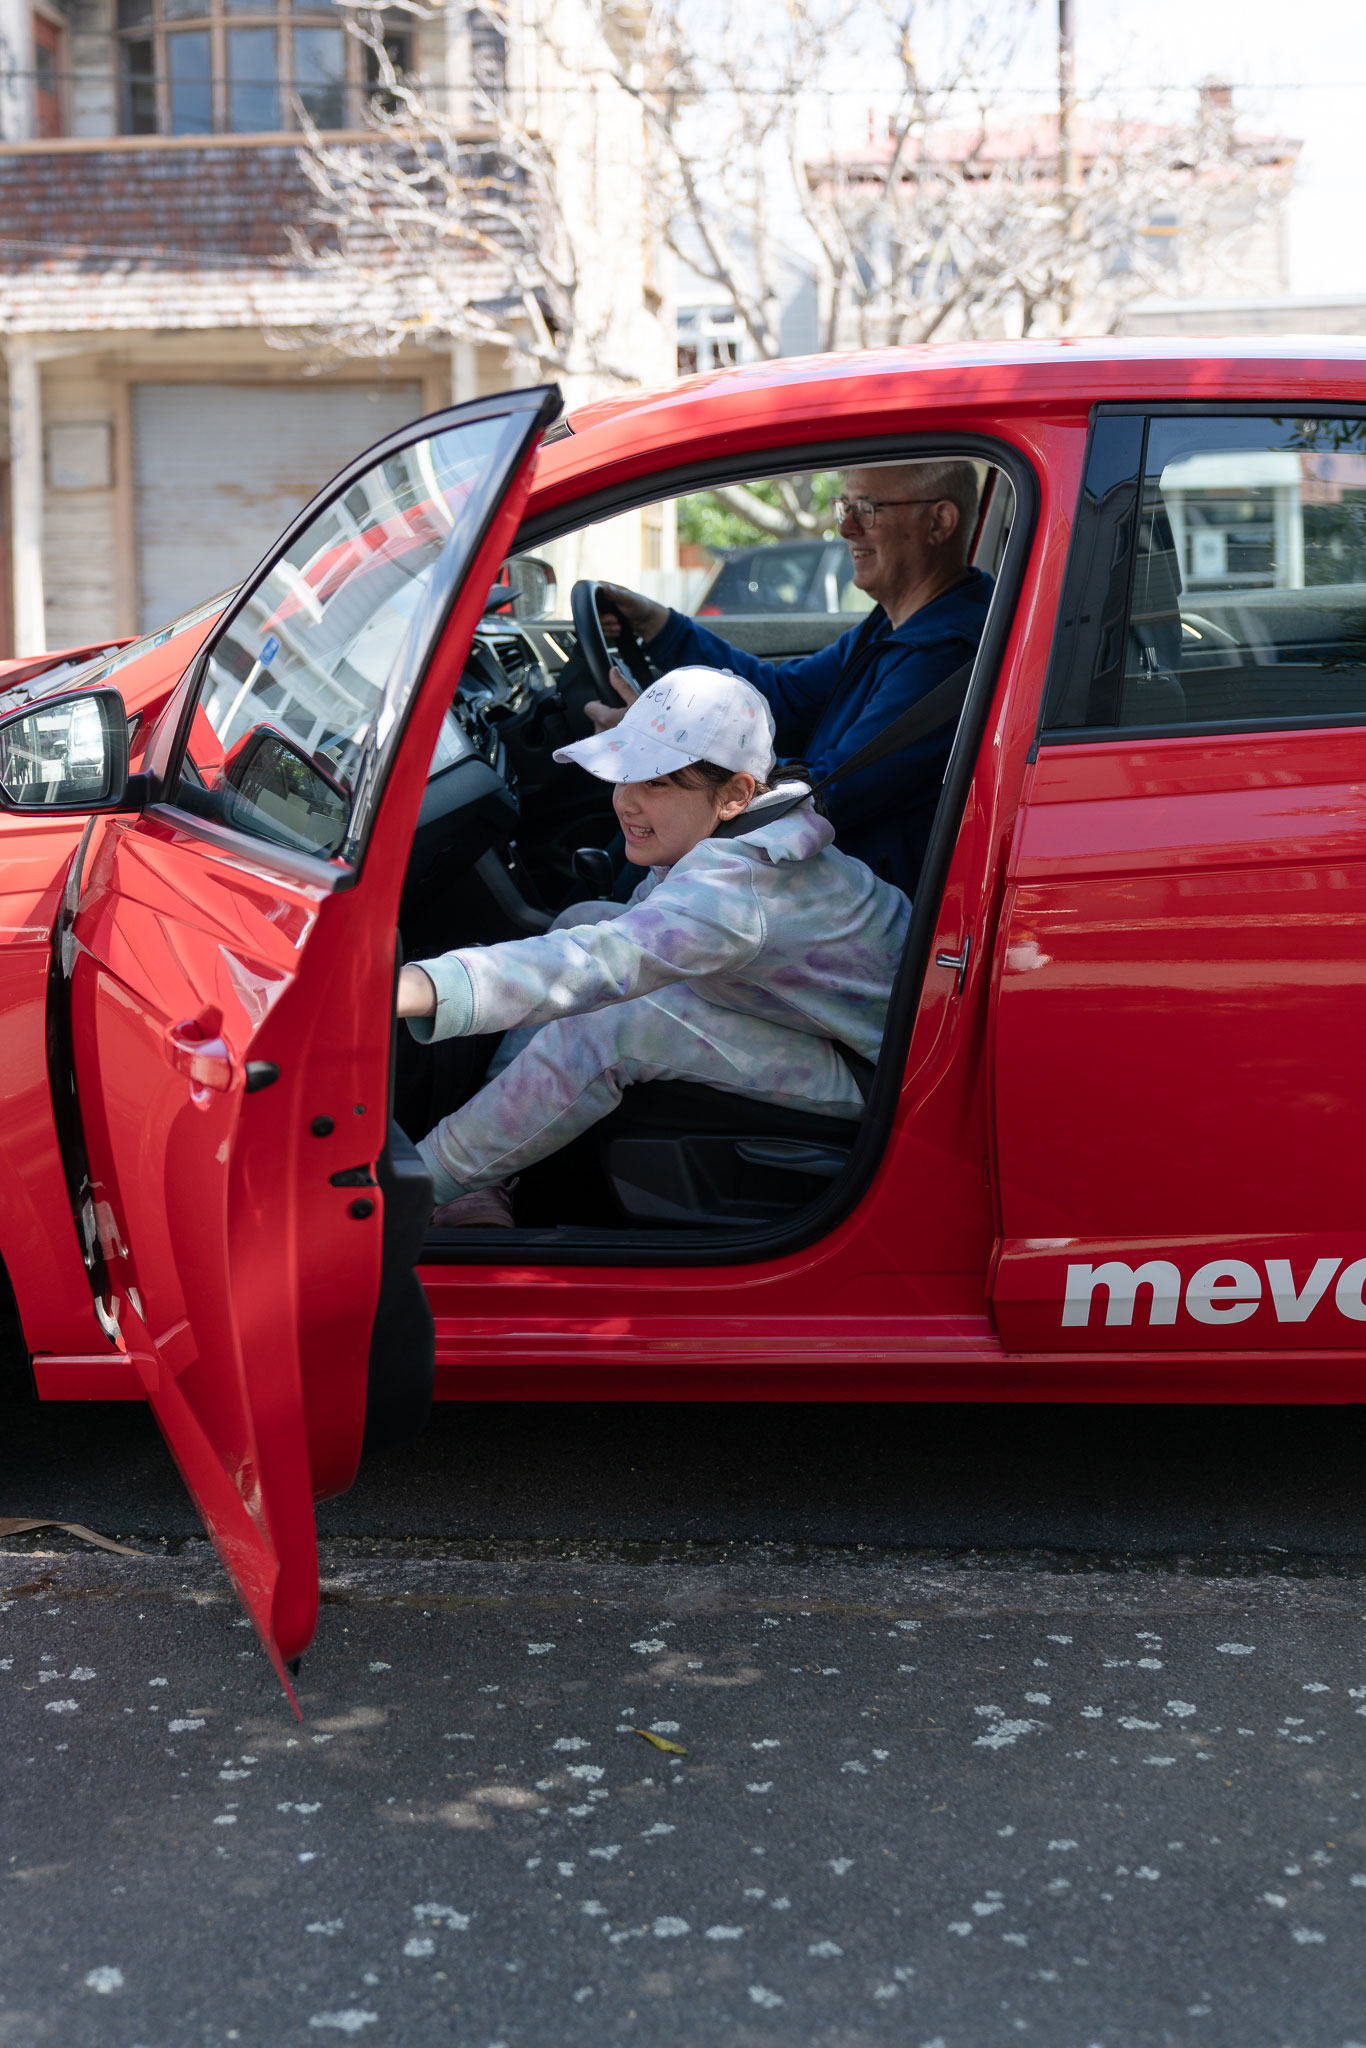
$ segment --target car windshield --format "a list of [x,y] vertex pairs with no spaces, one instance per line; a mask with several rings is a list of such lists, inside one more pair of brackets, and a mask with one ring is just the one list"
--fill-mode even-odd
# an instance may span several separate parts
[[[51,695],[65,689],[86,670],[115,652],[115,644],[110,644],[95,651],[83,650],[79,657],[64,660],[44,669],[16,687],[22,688],[25,699],[35,699]],[[0,689],[5,688],[5,679],[0,675]]]
[[94,688],[113,678],[117,673],[177,636],[215,617],[224,610],[234,593],[229,589],[201,603],[157,631],[120,648],[108,650],[81,663],[64,663],[45,671],[26,686],[28,696],[36,699],[79,689]]

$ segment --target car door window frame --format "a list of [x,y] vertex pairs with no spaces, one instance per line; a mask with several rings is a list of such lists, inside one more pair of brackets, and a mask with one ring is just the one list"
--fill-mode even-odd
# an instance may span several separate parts
[[[1083,487],[1063,579],[1063,589],[1030,761],[1042,747],[1139,741],[1158,738],[1205,738],[1225,734],[1330,729],[1366,723],[1366,710],[1357,715],[1328,712],[1281,716],[1077,725],[1049,723],[1056,709],[1087,695],[1098,681],[1113,674],[1122,682],[1136,571],[1150,422],[1163,418],[1222,419],[1269,419],[1277,416],[1277,400],[1225,402],[1107,403],[1093,408],[1083,469]],[[1127,531],[1110,564],[1104,615],[1095,616],[1097,592],[1091,578],[1097,549],[1104,546],[1107,530],[1118,531],[1127,521]],[[1282,409],[1289,416],[1366,421],[1366,406],[1332,399],[1314,407],[1286,401]],[[1119,451],[1126,424],[1137,428],[1126,451],[1133,465],[1102,493],[1095,490],[1097,468],[1103,478],[1111,447]],[[1115,644],[1104,670],[1097,667],[1106,633],[1113,632]],[[1108,502],[1122,486],[1128,490],[1127,505]],[[1082,610],[1090,598],[1092,612]]]
[[[485,420],[513,413],[543,415],[539,439],[559,415],[563,402],[556,387],[535,385],[442,409],[396,430],[359,455],[305,505],[231,599],[177,690],[165,736],[148,765],[159,792],[175,791],[184,764],[189,762],[189,738],[213,651],[290,548],[317,518],[386,460],[419,442]],[[421,654],[405,680],[391,727],[377,740],[373,732],[357,776],[352,815],[354,851],[314,856],[183,808],[167,793],[148,805],[148,814],[215,846],[263,864],[269,871],[334,892],[354,887],[362,874],[371,827],[430,659],[440,643],[463,583],[458,574],[439,593],[426,592],[420,611],[435,605]],[[461,541],[467,563],[476,557],[501,503],[501,491],[489,494],[476,525]]]

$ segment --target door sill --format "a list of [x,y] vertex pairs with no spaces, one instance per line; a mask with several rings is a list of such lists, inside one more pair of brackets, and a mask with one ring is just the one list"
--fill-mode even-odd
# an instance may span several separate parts
[[419,1265],[535,1263],[642,1264],[673,1262],[682,1254],[704,1263],[729,1264],[737,1257],[778,1256],[793,1235],[793,1225],[738,1226],[728,1222],[714,1227],[642,1229],[637,1227],[593,1228],[565,1225],[536,1228],[468,1228],[428,1231]]

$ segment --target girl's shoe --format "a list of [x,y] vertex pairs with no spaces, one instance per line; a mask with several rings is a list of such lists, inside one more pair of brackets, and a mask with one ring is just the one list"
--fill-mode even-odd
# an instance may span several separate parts
[[434,1209],[429,1227],[436,1229],[459,1228],[514,1228],[515,1224],[511,1195],[514,1182],[494,1184],[460,1195]]

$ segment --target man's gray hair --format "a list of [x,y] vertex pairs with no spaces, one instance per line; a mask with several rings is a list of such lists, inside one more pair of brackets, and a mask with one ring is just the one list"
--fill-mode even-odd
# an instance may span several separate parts
[[970,546],[976,529],[986,466],[965,458],[941,458],[923,460],[905,459],[875,466],[907,474],[910,488],[917,496],[943,497],[954,503],[960,513],[959,534],[965,546]]
[[982,486],[982,471],[978,464],[966,459],[937,459],[913,464],[918,491],[948,499],[956,505],[960,516],[960,532],[966,544],[970,544],[976,529]]

